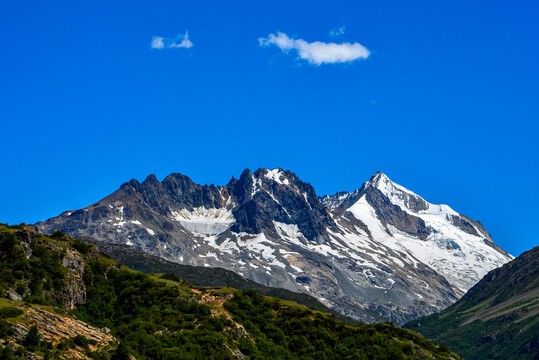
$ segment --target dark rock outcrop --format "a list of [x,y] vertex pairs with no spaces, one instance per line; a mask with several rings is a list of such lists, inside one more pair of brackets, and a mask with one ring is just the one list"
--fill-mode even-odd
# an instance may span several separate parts
[[393,204],[381,191],[372,187],[370,187],[365,190],[366,199],[376,211],[376,213],[383,223],[391,225],[400,230],[411,235],[416,236],[421,240],[425,240],[431,232],[422,219],[418,217],[409,214],[403,210],[397,205]]

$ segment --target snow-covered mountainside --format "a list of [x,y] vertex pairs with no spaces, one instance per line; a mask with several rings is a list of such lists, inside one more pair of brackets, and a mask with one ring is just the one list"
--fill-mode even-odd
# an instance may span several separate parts
[[55,218],[36,224],[42,232],[64,231],[73,236],[90,236],[100,241],[126,244],[155,255],[184,264],[213,267],[223,267],[262,284],[310,294],[338,312],[364,321],[391,320],[400,323],[441,310],[454,302],[491,269],[500,266],[513,258],[495,244],[481,224],[454,211],[447,206],[430,204],[412,192],[392,182],[383,173],[377,173],[357,191],[319,198],[310,184],[303,182],[290,171],[260,169],[253,173],[246,169],[238,180],[233,178],[226,186],[198,185],[182,174],[171,174],[161,182],[152,174],[142,183],[132,180],[104,199],[81,210],[66,212]]

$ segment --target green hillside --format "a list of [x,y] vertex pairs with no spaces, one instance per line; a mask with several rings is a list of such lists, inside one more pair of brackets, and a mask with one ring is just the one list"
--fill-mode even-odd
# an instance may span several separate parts
[[[0,309],[0,314],[6,315],[0,320],[2,359],[17,355],[29,358],[67,358],[77,351],[79,358],[98,359],[127,359],[132,355],[140,359],[458,359],[446,346],[437,344],[412,331],[398,328],[389,324],[353,325],[339,321],[332,316],[292,302],[261,296],[250,290],[242,291],[226,288],[195,288],[171,273],[158,276],[137,272],[98,252],[95,246],[73,239],[62,233],[55,233],[50,237],[34,232],[31,227],[0,225]],[[63,336],[64,332],[51,332],[51,324],[61,324],[70,329],[89,329],[88,335]]]
[[427,337],[446,345],[466,359],[539,359],[539,247],[535,247],[504,266],[489,273],[455,304],[440,313],[411,321],[405,327],[419,332]]
[[[306,306],[312,309],[321,311],[333,314],[340,320],[346,321],[352,323],[357,323],[354,319],[346,317],[331,310],[313,297],[307,294],[293,292],[285,289],[268,287],[251,280],[245,278],[232,271],[221,268],[201,267],[179,264],[134,249],[126,245],[103,243],[88,237],[78,237],[79,240],[97,245],[100,251],[132,269],[146,273],[174,273],[184,280],[195,286],[210,287],[227,287],[242,290],[252,290],[261,295],[275,297],[285,300],[289,300]],[[380,317],[376,312],[365,309],[370,314],[375,317]]]

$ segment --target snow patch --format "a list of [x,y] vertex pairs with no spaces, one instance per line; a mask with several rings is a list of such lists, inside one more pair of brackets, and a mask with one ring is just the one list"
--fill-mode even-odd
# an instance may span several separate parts
[[217,260],[219,260],[218,256],[216,256],[218,255],[212,252],[209,252],[205,255],[199,255],[199,257],[208,258],[208,257],[212,257],[216,259]]
[[236,242],[229,238],[225,239],[221,244],[217,244],[216,239],[217,241],[218,236],[205,236],[203,240],[211,247],[225,253],[231,254],[240,252],[240,249],[236,243]]
[[265,177],[283,185],[289,185],[290,183],[288,179],[285,176],[282,170],[277,168],[276,169],[270,170],[265,174]]
[[245,248],[251,252],[256,254],[260,256],[268,261],[272,261],[276,258],[274,254],[275,250],[272,246],[276,246],[276,244],[265,237],[264,233],[260,233],[253,237],[245,239],[243,238],[238,242],[238,246]]
[[234,218],[231,211],[230,211],[225,208],[211,208],[207,209],[204,207],[199,207],[190,211],[186,209],[182,209],[179,211],[171,211],[172,219],[179,222],[185,228],[192,233],[204,235],[215,235],[221,233],[229,228],[234,222]]

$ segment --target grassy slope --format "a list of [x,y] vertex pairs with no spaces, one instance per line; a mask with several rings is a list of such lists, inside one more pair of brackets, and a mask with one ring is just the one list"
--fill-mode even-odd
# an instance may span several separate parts
[[440,313],[411,321],[405,327],[417,331],[430,338],[449,346],[466,359],[539,359],[539,247],[535,247],[501,268],[491,271],[458,302]]

